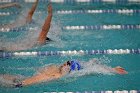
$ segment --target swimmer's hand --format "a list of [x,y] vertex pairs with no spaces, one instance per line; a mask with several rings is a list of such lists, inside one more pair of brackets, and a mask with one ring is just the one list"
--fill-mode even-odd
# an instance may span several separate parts
[[53,8],[52,10],[52,5],[50,3],[48,6],[48,13],[51,14],[52,14]]
[[128,74],[127,70],[126,72],[125,69],[119,66],[118,66],[114,68],[113,68],[116,73],[119,74],[123,75],[124,74]]

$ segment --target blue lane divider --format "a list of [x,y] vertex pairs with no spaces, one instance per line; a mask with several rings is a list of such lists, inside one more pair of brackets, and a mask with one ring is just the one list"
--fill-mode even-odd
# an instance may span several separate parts
[[[112,3],[117,4],[115,3],[120,4],[133,3],[140,3],[140,0],[39,0],[39,2],[46,2],[59,3],[65,3],[69,4],[74,3]],[[0,0],[0,3],[7,3],[14,2],[18,2],[18,0]],[[28,3],[32,3],[36,1],[34,0],[24,0],[24,2]]]
[[[98,10],[61,10],[55,11],[55,13],[60,14],[76,14],[83,13],[86,14],[84,13],[95,14],[110,13],[115,14],[140,14],[140,9],[102,9]],[[9,11],[11,12],[0,12],[0,16],[9,16],[14,14],[18,14],[21,12],[13,12]],[[46,11],[36,11],[36,13],[46,13]]]
[[[140,29],[140,24],[135,25],[131,24],[126,24],[124,25],[98,25],[84,26],[80,25],[82,26],[66,26],[62,27],[63,29],[68,30],[114,30],[112,29],[119,30],[129,30]],[[7,28],[3,28],[1,24],[0,32],[17,32],[31,30],[35,30],[38,28],[36,27],[23,27],[22,29],[22,27],[11,29]]]
[[[36,30],[38,28],[36,27],[22,27],[10,29],[8,28],[2,28],[4,27],[0,28],[0,32],[17,32],[30,30]],[[1,26],[2,26],[2,25],[1,24]]]
[[0,0],[0,3],[9,3],[14,2],[18,2],[18,0]]
[[140,49],[115,49],[111,50],[113,49],[110,49],[106,50],[78,50],[80,51],[75,50],[71,51],[72,50],[64,51],[41,51],[35,52],[37,51],[27,52],[0,52],[0,58],[15,57],[21,56],[19,57],[25,56],[29,56],[27,57],[32,56],[67,56],[82,55],[88,55],[103,54],[140,54]]
[[119,30],[125,30],[136,29],[140,29],[140,25],[124,24],[126,25],[98,25],[84,26],[67,26],[63,27],[63,29],[70,30],[110,30],[114,29]]
[[[124,3],[122,4],[131,3],[140,3],[140,1],[138,0],[40,0],[40,2],[46,2],[50,1],[48,2],[61,3],[69,3],[67,4],[74,3],[117,3],[121,4]],[[36,0],[25,0],[25,2],[33,2]]]
[[120,14],[139,14],[140,12],[140,10],[138,9],[108,9],[104,10],[106,9],[102,10],[101,9],[99,10],[60,10],[56,12],[59,14],[77,14],[82,13],[86,14],[84,13],[97,14],[107,13]]
[[14,15],[19,14],[19,12],[13,12],[9,11],[11,12],[0,12],[0,16],[7,16],[15,14]]
[[75,92],[45,92],[44,90],[44,93],[140,93],[140,91],[138,90],[128,90],[130,91],[126,90],[119,90],[113,91],[109,90],[111,91],[87,91],[77,92],[79,91]]

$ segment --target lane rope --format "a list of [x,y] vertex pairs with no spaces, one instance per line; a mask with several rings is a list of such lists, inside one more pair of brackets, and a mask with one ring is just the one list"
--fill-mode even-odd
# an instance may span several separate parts
[[[117,3],[121,4],[132,3],[138,3],[139,5],[140,1],[140,0],[39,0],[39,2],[46,2],[59,3],[69,3],[67,4],[74,3],[112,3],[117,4],[115,3],[119,4]],[[7,3],[14,2],[18,2],[18,0],[0,0],[0,3]],[[32,3],[36,1],[34,0],[24,0],[24,2],[28,3]]]
[[140,54],[140,49],[112,49],[114,50],[110,49],[106,49],[108,50],[74,50],[70,51],[72,50],[64,51],[40,51],[36,52],[38,51],[26,52],[0,52],[0,58],[14,57],[18,57],[18,56],[22,57],[23,56],[29,56],[27,57],[32,56],[67,56],[82,55],[88,55],[103,54]]
[[[22,27],[10,29],[11,28],[2,28],[4,27],[0,28],[0,32],[17,32],[30,30],[37,30],[37,27]],[[1,26],[2,26],[2,25],[1,24]]]
[[140,29],[140,25],[137,25],[127,24],[125,25],[98,25],[84,26],[69,26],[63,27],[63,29],[70,30],[110,30],[114,29],[119,30],[125,30],[136,29]]
[[[48,2],[48,1],[56,3],[121,3],[119,4],[124,3],[140,3],[140,1],[138,0],[40,0],[40,2]],[[35,2],[35,0],[26,0],[24,1],[29,3],[30,2]]]
[[61,10],[56,12],[59,14],[77,14],[82,13],[86,14],[84,13],[94,14],[98,14],[107,13],[111,13],[116,14],[114,13],[119,14],[139,14],[140,12],[140,10],[138,9],[109,9],[103,10],[99,9],[101,10]]
[[[49,2],[47,1],[58,3],[91,3],[91,2],[95,3],[99,2],[97,3],[139,3],[140,1],[138,0],[40,0],[40,2]],[[35,2],[35,0],[25,0],[25,2]]]
[[[140,9],[100,9],[98,10],[61,10],[55,11],[55,13],[60,14],[78,14],[83,13],[83,14],[87,13],[92,14],[101,14],[105,13],[120,14],[140,14]],[[18,14],[21,12],[0,12],[0,16],[8,16]],[[34,12],[37,13],[46,13],[43,11],[36,11],[38,12]]]
[[[62,29],[67,30],[131,30],[140,29],[140,24],[135,25],[133,24],[127,24],[123,25],[93,25],[87,26],[89,25],[85,26],[84,25],[82,26],[83,25],[79,26],[78,25],[76,26],[66,26],[62,27]],[[5,28],[1,27],[5,24],[1,25],[0,32],[17,32],[31,30],[37,30],[37,27],[23,27],[22,29],[22,27],[10,29],[11,28]]]
[[8,16],[12,15],[19,14],[19,12],[0,12],[0,16]]

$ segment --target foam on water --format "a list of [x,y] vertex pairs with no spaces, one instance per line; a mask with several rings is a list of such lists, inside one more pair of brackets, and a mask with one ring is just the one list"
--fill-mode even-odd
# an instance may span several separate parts
[[[44,24],[44,20],[46,19],[42,20],[42,22],[37,20],[34,20],[35,23],[31,24],[27,24],[26,26],[28,25],[29,28],[31,25],[37,28],[35,29],[31,29],[28,31],[24,31],[24,34],[22,30],[22,34],[13,39],[7,39],[7,37],[6,36],[0,39],[1,43],[0,41],[0,49],[2,50],[13,51],[24,50],[29,49],[36,45],[37,41],[38,38],[41,31],[42,23]],[[60,46],[60,41],[61,41],[59,37],[61,29],[59,25],[55,23],[52,19],[52,24],[50,30],[48,34],[48,38],[49,36],[53,41],[58,42],[59,40],[59,44],[56,44]],[[22,23],[21,19],[25,21],[26,20],[24,16],[25,16],[26,13],[27,15],[27,10],[26,10],[22,13],[20,14],[22,15],[20,15],[18,24],[20,24],[21,21]],[[33,17],[36,19],[37,16]]]
[[1,46],[5,49],[3,50],[13,51],[24,50],[29,49],[33,47],[37,40],[38,30],[33,30],[35,31],[27,31],[25,34],[24,32],[24,36],[20,35],[17,37],[13,39],[15,40],[10,41],[9,39],[9,41],[5,39],[5,41],[4,39],[2,43],[1,41],[0,47]]
[[19,81],[23,79],[24,77],[20,75],[15,75],[17,76],[11,75],[6,74],[4,75],[0,75],[0,86],[3,87],[14,87],[14,86],[16,83],[15,84],[14,80],[18,80]]
[[80,62],[81,65],[83,69],[82,69],[78,71],[74,71],[72,72],[68,75],[65,77],[77,77],[93,74],[99,74],[110,75],[114,75],[114,70],[113,72],[112,67],[106,66],[108,65],[103,64],[97,59],[92,59],[87,62]]
[[3,29],[7,28],[12,29],[20,27],[26,24],[26,19],[28,12],[29,8],[28,10],[27,8],[23,10],[18,16],[15,20],[10,20],[10,22],[4,25],[0,26],[0,28],[5,28]]

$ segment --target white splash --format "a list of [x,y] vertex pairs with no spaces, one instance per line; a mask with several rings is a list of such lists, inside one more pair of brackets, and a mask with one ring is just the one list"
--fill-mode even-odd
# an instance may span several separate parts
[[[37,20],[34,20],[35,24],[34,24],[26,25],[30,27],[30,25],[34,26],[37,29],[31,29],[28,31],[24,31],[24,34],[23,31],[22,32],[23,34],[22,34],[17,37],[13,39],[14,38],[10,39],[7,39],[7,37],[4,37],[0,38],[0,50],[12,51],[25,50],[29,49],[36,45],[37,44],[37,40],[41,31],[41,27],[43,26],[39,25],[43,23],[44,25],[44,21],[45,19],[41,22]],[[60,42],[61,40],[59,37],[61,31],[61,27],[57,24],[55,23],[57,22],[52,21],[52,24],[50,30],[48,34],[48,38],[49,36],[53,41],[58,42],[60,43],[59,44],[51,44],[53,45],[51,46],[55,46],[57,45],[57,47],[59,47],[63,45]],[[21,17],[19,17],[19,21],[20,19],[24,20],[22,19],[26,20],[23,17],[23,15],[24,17],[27,11],[23,12],[25,13],[21,13]],[[36,16],[35,17],[36,19]]]
[[15,75],[17,76],[11,75],[6,74],[4,75],[0,75],[0,86],[3,87],[14,87],[14,86],[16,82],[14,81],[19,81],[25,78],[26,77],[24,77],[20,75]]
[[111,67],[110,67],[106,65],[101,64],[101,62],[97,59],[91,59],[93,60],[89,60],[88,62],[82,62],[80,63],[83,69],[82,69],[78,71],[74,71],[72,72],[68,75],[65,77],[76,77],[88,75],[93,74],[98,74],[113,75],[114,73],[114,72]]

